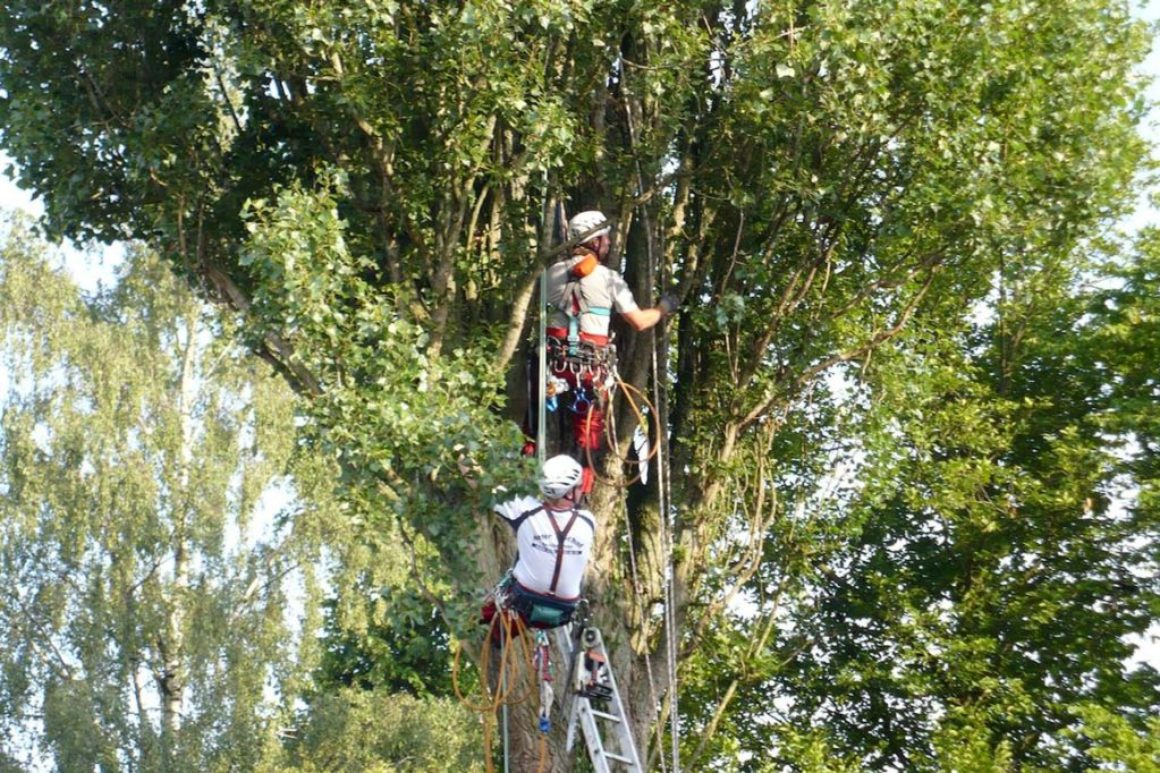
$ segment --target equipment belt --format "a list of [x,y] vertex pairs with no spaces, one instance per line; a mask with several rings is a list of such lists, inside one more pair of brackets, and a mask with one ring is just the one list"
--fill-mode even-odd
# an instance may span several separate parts
[[[590,343],[598,347],[604,347],[608,345],[611,339],[610,336],[580,332],[579,337],[580,341],[584,343]],[[554,327],[547,327],[546,332],[547,337],[556,338],[562,342],[566,342],[568,337],[568,330],[564,328]]]

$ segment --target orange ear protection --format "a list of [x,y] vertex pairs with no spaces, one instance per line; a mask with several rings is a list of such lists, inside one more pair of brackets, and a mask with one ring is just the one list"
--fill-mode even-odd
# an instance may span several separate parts
[[570,273],[576,278],[583,278],[590,274],[599,264],[599,258],[594,254],[589,254],[584,258],[573,266]]

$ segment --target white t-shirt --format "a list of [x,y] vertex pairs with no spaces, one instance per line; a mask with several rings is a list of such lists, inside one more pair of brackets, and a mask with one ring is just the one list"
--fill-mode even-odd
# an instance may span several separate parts
[[633,311],[639,308],[630,289],[622,276],[602,264],[570,286],[572,268],[585,256],[573,256],[554,264],[547,269],[547,296],[553,310],[547,324],[552,327],[567,328],[568,316],[560,309],[573,307],[568,287],[577,288],[589,308],[610,310],[604,313],[594,312],[579,314],[580,332],[601,336],[609,335],[610,311],[622,313]]
[[[569,600],[579,597],[582,581],[595,535],[595,521],[590,511],[581,508],[558,510],[549,509],[538,499],[522,496],[496,505],[493,510],[509,522],[516,534],[518,553],[513,572],[516,581],[530,591],[546,595],[553,595]],[[563,539],[563,550],[559,549],[561,535]],[[556,582],[554,591],[551,584],[555,575]]]

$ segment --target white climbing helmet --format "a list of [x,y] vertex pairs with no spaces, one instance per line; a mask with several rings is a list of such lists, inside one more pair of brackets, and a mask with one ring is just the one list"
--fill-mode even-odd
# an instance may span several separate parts
[[605,226],[587,236],[586,241],[609,233],[609,227],[607,219],[603,213],[597,210],[591,210],[578,213],[568,223],[568,241],[578,238],[592,229],[602,225]]
[[543,494],[550,499],[560,499],[566,497],[582,480],[583,472],[579,462],[564,453],[548,459],[543,464],[540,481],[540,488]]

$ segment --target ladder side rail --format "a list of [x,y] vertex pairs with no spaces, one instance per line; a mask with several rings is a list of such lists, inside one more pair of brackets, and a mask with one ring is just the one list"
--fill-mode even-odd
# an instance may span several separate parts
[[620,747],[620,753],[631,758],[632,769],[636,771],[643,771],[640,761],[628,716],[623,703],[607,651],[602,638],[601,641],[601,648],[605,661],[609,683],[612,693],[611,700],[618,720],[616,728]]
[[596,720],[592,713],[590,700],[585,697],[580,697],[579,715],[582,729],[591,763],[597,773],[612,773],[608,763],[607,756]]

